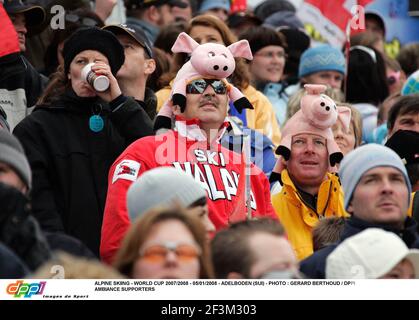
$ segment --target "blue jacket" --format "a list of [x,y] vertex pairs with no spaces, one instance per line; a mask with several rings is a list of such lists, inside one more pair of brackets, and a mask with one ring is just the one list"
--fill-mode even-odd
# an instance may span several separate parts
[[336,244],[333,244],[317,251],[300,263],[300,270],[307,278],[314,279],[325,279],[325,274],[326,260],[329,254],[342,242],[346,239],[368,228],[378,228],[395,233],[401,237],[401,238],[409,248],[419,248],[419,235],[417,232],[417,224],[411,217],[407,217],[405,221],[405,226],[403,230],[398,230],[382,225],[370,223],[352,216],[346,223],[340,239]]
[[127,24],[135,25],[135,26],[140,28],[143,30],[147,37],[151,42],[153,45],[160,31],[160,28],[146,21],[131,17],[127,17],[127,21],[126,19]]
[[[258,131],[248,128],[247,125],[246,112],[239,113],[232,103],[230,103],[229,116],[230,114],[230,123],[232,122],[242,131],[245,129],[250,136],[251,159],[254,164],[264,171],[267,177],[269,177],[276,162],[276,159],[274,153],[274,146],[272,142],[269,138]],[[233,151],[240,153],[242,150],[242,139],[238,139],[233,129],[229,133],[224,135],[221,142],[224,147]],[[234,118],[241,120],[242,124],[237,123]],[[243,135],[239,132],[239,136]]]
[[283,127],[286,121],[287,113],[287,105],[289,98],[283,87],[283,84],[270,82],[265,85],[262,91],[265,96],[267,96],[272,105],[275,112],[276,118],[280,126]]

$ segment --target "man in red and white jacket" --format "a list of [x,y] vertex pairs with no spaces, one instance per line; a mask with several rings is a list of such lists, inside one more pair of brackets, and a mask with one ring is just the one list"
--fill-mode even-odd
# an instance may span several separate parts
[[[242,156],[221,146],[219,140],[229,124],[225,120],[227,113],[228,102],[227,91],[230,85],[220,80],[196,79],[186,86],[186,106],[183,111],[177,106],[173,106],[176,117],[175,129],[160,135],[147,137],[138,140],[129,146],[114,163],[110,170],[108,181],[108,192],[103,220],[100,251],[102,260],[111,263],[127,230],[131,224],[127,211],[126,196],[129,186],[146,171],[159,166],[172,166],[191,175],[206,189],[208,198],[209,216],[217,229],[228,226],[232,214],[238,206],[245,207],[239,202],[244,199],[238,196],[239,177],[244,165]],[[266,217],[277,219],[272,207],[270,197],[269,183],[262,170],[252,165],[250,178],[251,190],[251,211],[252,217]]]

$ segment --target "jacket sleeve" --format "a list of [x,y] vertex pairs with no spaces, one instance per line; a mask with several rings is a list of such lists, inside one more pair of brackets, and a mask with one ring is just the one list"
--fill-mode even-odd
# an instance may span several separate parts
[[268,180],[265,175],[261,172],[261,177],[264,189],[264,193],[265,207],[264,215],[266,218],[270,218],[276,220],[278,220],[278,216],[276,214],[274,209],[273,208],[271,200],[270,185]]
[[[37,100],[42,93],[48,82],[48,78],[42,75],[21,55],[20,55],[19,59],[13,61],[13,63],[23,63],[25,70],[25,92],[27,101],[26,106],[30,107],[34,106]],[[9,18],[2,5],[0,3],[0,23],[1,27],[0,38],[0,42],[2,45],[0,48],[0,58],[5,57],[11,54],[15,54],[20,52],[18,38],[17,34]]]
[[273,143],[276,148],[279,144],[281,140],[281,134],[279,126],[272,105],[268,99],[264,94],[259,91],[255,90],[254,88],[246,89],[246,95],[253,106],[255,110],[247,110],[246,114],[248,125],[249,127],[261,132],[269,138]]
[[38,221],[43,229],[49,231],[64,231],[63,223],[57,209],[48,173],[49,169],[49,164],[46,156],[48,153],[42,141],[42,134],[36,131],[36,127],[32,125],[31,118],[26,118],[14,129],[13,134],[19,139],[23,146],[32,171],[32,178],[33,184],[31,192],[32,204],[32,210],[33,214]]
[[257,112],[256,117],[256,127],[263,130],[264,134],[268,136],[276,147],[278,146],[281,140],[281,134],[279,126],[272,105],[268,99],[265,95],[258,91],[258,102],[260,105]]
[[170,99],[171,89],[171,87],[165,87],[156,92],[157,102],[157,112],[159,112],[163,105],[164,105],[166,101]]
[[252,172],[251,179],[252,189],[256,198],[257,204],[257,211],[256,216],[266,218],[270,218],[275,220],[279,220],[272,206],[270,192],[270,185],[268,180],[266,176],[261,169],[256,166],[252,164],[251,167]]
[[108,179],[108,189],[102,225],[100,249],[100,255],[102,260],[107,263],[111,264],[131,223],[128,213],[126,200],[127,192],[132,183],[136,180],[139,175],[148,170],[150,166],[143,161],[134,156],[129,153],[123,153],[114,163],[110,169]]
[[328,256],[338,245],[331,245],[315,252],[310,256],[300,262],[300,271],[309,279],[325,279],[326,260]]
[[48,78],[39,73],[25,57],[21,54],[21,59],[24,65],[25,69],[25,91],[27,100],[27,104],[26,104],[28,108],[34,106],[39,98],[42,94],[48,83]]
[[110,119],[117,129],[120,134],[126,139],[126,146],[127,146],[136,140],[145,136],[153,135],[153,124],[146,112],[134,99],[122,95],[110,102],[111,111]]

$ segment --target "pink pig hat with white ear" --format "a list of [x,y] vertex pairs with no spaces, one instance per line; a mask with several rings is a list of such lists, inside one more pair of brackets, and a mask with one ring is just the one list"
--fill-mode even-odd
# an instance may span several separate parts
[[[172,48],[173,53],[189,53],[191,56],[190,60],[184,64],[178,72],[173,84],[170,100],[165,103],[160,111],[155,124],[155,130],[167,126],[161,124],[161,117],[166,117],[170,119],[172,116],[172,105],[178,105],[183,113],[186,106],[186,87],[190,80],[202,78],[226,80],[235,70],[235,57],[240,57],[252,60],[253,58],[249,44],[247,40],[241,40],[232,44],[227,47],[223,45],[215,43],[207,43],[200,45],[186,33],[182,32],[178,37]],[[253,109],[253,107],[246,97],[235,87],[231,83],[228,86],[228,94],[230,101],[232,101],[239,112],[246,108]]]
[[298,134],[313,134],[321,136],[326,139],[330,167],[333,167],[343,159],[343,155],[335,141],[332,129],[338,118],[343,123],[346,130],[349,130],[351,116],[351,112],[350,108],[337,106],[333,100],[323,93],[327,87],[323,85],[318,85],[306,84],[304,87],[306,92],[300,101],[301,108],[294,116],[287,121],[285,126],[282,131],[282,140],[275,153],[283,157],[278,159],[270,178],[271,182],[278,180],[280,173],[285,167],[284,160],[288,162],[291,152],[291,145],[292,137]]

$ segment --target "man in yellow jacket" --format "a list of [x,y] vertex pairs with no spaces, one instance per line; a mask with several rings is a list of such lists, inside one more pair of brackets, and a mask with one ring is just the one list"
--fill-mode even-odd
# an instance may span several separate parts
[[316,124],[316,119],[309,118],[310,126],[292,121],[294,117],[300,117],[299,113],[309,109],[321,108],[328,111],[333,110],[339,110],[331,99],[321,94],[311,94],[306,84],[307,95],[302,99],[302,109],[290,119],[284,128],[281,143],[277,151],[283,156],[278,161],[271,178],[275,177],[283,184],[280,192],[272,196],[272,203],[280,221],[284,226],[289,239],[297,256],[301,260],[313,253],[312,229],[322,218],[347,216],[344,206],[343,194],[338,177],[334,174],[328,172],[329,168],[333,167],[335,163],[340,161],[343,156],[340,152],[329,153],[328,148],[332,149],[333,139],[328,129],[333,125],[332,121],[321,129],[310,124]]

